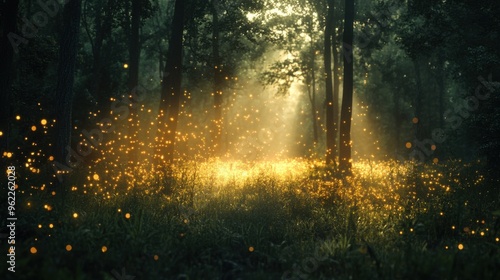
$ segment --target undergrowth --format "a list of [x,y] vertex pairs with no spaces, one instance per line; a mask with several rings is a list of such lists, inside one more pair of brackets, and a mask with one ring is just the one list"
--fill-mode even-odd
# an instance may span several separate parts
[[[66,195],[53,195],[49,189],[18,193],[18,212],[16,262],[16,279],[119,279],[123,273],[142,279],[498,279],[500,275],[499,209],[498,182],[488,180],[477,163],[450,162],[439,165],[422,165],[394,162],[361,162],[354,165],[352,176],[339,176],[332,169],[314,162],[297,161],[253,163],[229,162],[185,163],[172,169],[167,177],[152,175],[132,185],[128,182],[110,187],[104,182],[113,180],[112,174],[101,174],[97,177],[80,179]],[[4,273],[8,269],[4,261],[0,267]]]

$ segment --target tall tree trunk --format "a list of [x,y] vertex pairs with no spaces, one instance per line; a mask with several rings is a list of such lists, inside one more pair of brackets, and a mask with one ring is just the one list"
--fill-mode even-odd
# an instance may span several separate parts
[[220,54],[220,39],[218,7],[218,0],[212,0],[211,11],[213,20],[212,25],[212,52],[214,68],[213,67],[214,75],[213,93],[214,95],[214,115],[212,131],[212,153],[217,156],[221,154],[222,148],[222,140],[221,136],[223,127],[222,108],[223,99],[222,92],[223,81],[222,68]]
[[[86,16],[86,5],[84,5],[84,21],[88,37],[91,44],[93,57],[93,62],[92,79],[90,87],[90,92],[93,97],[97,99],[98,105],[102,107],[101,100],[103,97],[101,96],[99,91],[101,78],[101,70],[102,66],[101,59],[101,51],[103,43],[104,38],[104,34],[102,26],[102,7],[100,6],[96,12],[94,20],[95,30],[95,38],[96,39],[92,40],[90,32],[87,27]],[[85,4],[89,3],[87,1]]]
[[416,123],[414,120],[415,128],[415,138],[418,139],[422,139],[423,132],[422,131],[422,109],[423,97],[422,84],[420,66],[416,57],[413,61],[414,71],[415,71],[416,87],[416,91],[415,105],[416,103],[415,109],[415,113]]
[[340,135],[339,166],[342,171],[350,172],[352,166],[351,153],[351,124],[352,114],[353,92],[353,32],[354,10],[354,0],[345,0],[345,22],[343,38],[344,76],[343,90],[342,107],[340,125]]
[[[141,49],[140,42],[140,33],[141,11],[141,0],[132,0],[131,21],[131,26],[129,42],[129,64],[128,87],[129,91],[133,91],[138,86],[139,80],[139,73],[140,53]],[[138,115],[139,113],[138,107],[132,106],[130,109],[130,117],[132,120],[129,127],[129,136],[130,146],[129,163],[134,164],[138,163],[138,160],[140,147],[138,135],[139,135],[140,119]]]
[[437,60],[438,68],[437,66],[438,75],[436,75],[439,93],[438,99],[439,113],[438,111],[439,117],[438,115],[439,123],[439,127],[442,128],[444,127],[444,106],[445,90],[446,92],[445,85],[445,78],[446,76],[444,72],[444,56],[442,53],[438,53],[438,62]]
[[[318,119],[316,105],[316,88],[315,77],[314,60],[313,60],[312,64],[311,73],[312,78],[311,93],[312,94],[311,99],[312,122],[313,128],[314,146],[318,145],[319,140],[318,131]],[[314,55],[313,58],[314,59]]]
[[159,165],[172,163],[174,158],[174,149],[177,127],[181,92],[182,74],[182,42],[184,26],[184,0],[176,0],[175,5],[172,23],[172,29],[171,36],[169,40],[169,46],[162,84],[160,106],[158,120],[158,129],[156,163]]
[[14,34],[16,31],[16,24],[19,6],[19,0],[13,0],[11,1],[7,1],[1,4],[2,14],[1,26],[3,31],[0,44],[0,68],[0,96],[1,100],[0,119],[0,158],[2,158],[5,151],[9,151],[9,140],[10,122],[12,121],[11,106],[11,91],[14,50],[8,37],[10,33]]
[[398,156],[399,154],[401,142],[400,141],[400,133],[402,121],[400,110],[400,91],[401,90],[397,89],[393,96],[394,109],[393,113],[394,121],[394,136],[395,152],[395,156]]
[[69,158],[68,152],[71,145],[71,129],[73,90],[74,79],[80,27],[81,4],[81,0],[71,0],[64,6],[63,17],[63,30],[60,42],[59,56],[58,77],[55,95],[55,104],[57,124],[56,128],[57,130],[54,154],[55,159],[60,162],[65,162],[67,155]]
[[335,144],[334,105],[331,62],[332,47],[331,40],[333,32],[334,18],[334,0],[328,0],[328,8],[325,26],[324,39],[324,61],[326,89],[326,162],[327,165],[331,164],[335,164]]
[[[309,99],[311,106],[311,124],[313,128],[313,144],[314,148],[317,145],[318,141],[318,127],[317,122],[316,103],[315,90],[314,88],[315,86],[311,81],[311,85],[306,86]],[[312,72],[310,76],[314,76]]]
[[[309,97],[311,105],[311,120],[312,120],[311,124],[313,128],[313,145],[315,148],[319,141],[318,130],[318,115],[316,105],[316,72],[315,74],[316,62],[315,58],[316,56],[316,52],[313,40],[310,40],[310,63],[309,67],[311,72],[311,84],[307,86],[308,90]],[[313,28],[311,19],[308,22],[308,31],[312,38],[313,32]]]
[[103,45],[105,38],[111,36],[113,16],[114,1],[108,0],[105,7],[100,5],[98,9],[94,20],[95,30],[95,37],[92,41],[91,35],[87,29],[89,39],[91,42],[93,58],[93,67],[92,82],[90,90],[92,96],[97,100],[99,108],[104,109],[109,102],[109,95],[104,93],[102,89],[103,83],[103,66],[101,54]]
[[337,156],[338,144],[337,140],[339,130],[339,126],[340,110],[339,105],[340,83],[340,75],[339,71],[340,63],[338,51],[336,46],[337,44],[337,37],[334,32],[332,36],[333,42],[333,46],[332,50],[333,54],[333,95],[333,133],[334,153],[334,157]]

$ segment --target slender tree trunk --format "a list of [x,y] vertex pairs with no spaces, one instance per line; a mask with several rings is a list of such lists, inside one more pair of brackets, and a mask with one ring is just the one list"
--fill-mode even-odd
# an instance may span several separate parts
[[332,50],[334,63],[333,64],[333,84],[334,82],[333,89],[333,129],[334,157],[337,156],[338,147],[337,142],[338,138],[339,126],[340,110],[339,106],[340,84],[340,76],[339,72],[340,62],[338,52],[336,45],[337,41],[337,36],[334,35],[332,36],[333,40],[333,46]]
[[[108,0],[105,7],[100,6],[96,12],[96,16],[94,22],[96,34],[92,44],[93,60],[93,69],[91,91],[92,96],[97,100],[99,108],[104,109],[109,102],[109,95],[102,91],[103,79],[103,66],[101,54],[103,45],[105,38],[111,36],[113,15],[113,8],[114,1]],[[91,39],[89,33],[89,40],[93,40]]]
[[316,88],[315,81],[315,72],[314,68],[311,69],[312,73],[311,72],[312,79],[312,83],[311,88],[312,86],[311,92],[312,96],[311,97],[311,104],[313,132],[314,146],[318,145],[319,140],[318,129],[318,119],[316,105],[316,91],[315,86]]
[[314,148],[317,145],[318,141],[317,117],[316,110],[316,105],[315,107],[316,100],[315,96],[314,85],[306,85],[308,96],[311,106],[311,124],[313,128],[313,144]]
[[339,166],[342,171],[349,172],[352,166],[351,153],[351,149],[352,145],[351,140],[351,124],[352,114],[353,92],[353,32],[354,10],[354,0],[345,0],[345,22],[343,38],[344,76],[342,106],[340,125],[340,135]]
[[400,93],[399,89],[397,89],[393,96],[394,110],[393,114],[394,120],[394,131],[395,155],[396,157],[399,153],[401,143],[400,142],[400,133],[402,121],[401,117],[400,108]]
[[71,145],[71,132],[73,89],[79,36],[81,8],[81,0],[71,0],[64,6],[63,17],[63,30],[60,42],[58,73],[58,77],[55,95],[55,108],[57,123],[56,143],[55,145],[54,156],[57,161],[64,162],[68,156],[68,151]]
[[1,27],[2,25],[3,32],[1,36],[0,49],[0,97],[2,101],[1,103],[0,116],[0,158],[2,158],[4,152],[9,150],[10,124],[12,120],[11,107],[11,94],[12,76],[14,53],[14,49],[8,37],[10,33],[14,34],[16,31],[16,24],[19,6],[19,0],[14,0],[12,1],[7,1],[1,4],[2,14]]
[[220,54],[220,34],[219,27],[218,2],[217,0],[213,0],[211,8],[212,16],[213,20],[212,25],[212,52],[214,67],[214,82],[213,86],[214,104],[214,115],[212,133],[212,153],[217,156],[221,154],[222,146],[221,136],[223,127],[222,108],[223,100],[222,91],[223,81],[222,68]]
[[416,123],[414,120],[415,128],[415,135],[416,139],[422,139],[422,134],[423,136],[421,121],[422,123],[422,103],[423,99],[422,84],[420,66],[417,60],[415,59],[414,58],[413,63],[415,72],[416,86],[416,91],[415,105],[416,103],[415,109],[415,113]]
[[162,84],[158,126],[157,148],[156,161],[158,165],[167,164],[172,164],[174,157],[174,149],[177,127],[181,92],[182,74],[182,42],[184,26],[184,0],[176,0],[175,4],[171,36],[169,40],[169,46]]
[[[93,45],[92,43],[93,63],[93,71],[91,85],[91,93],[93,97],[97,100],[98,104],[102,109],[101,99],[103,99],[99,91],[100,87],[102,62],[101,64],[101,51],[103,43],[104,38],[104,34],[102,26],[102,12],[100,6],[99,9],[96,13],[94,21],[95,29],[95,37]],[[88,32],[88,36],[91,37],[90,32]],[[93,40],[90,37],[89,40]]]
[[[137,88],[139,81],[139,68],[141,47],[140,44],[140,33],[141,11],[141,0],[132,0],[131,21],[131,28],[129,46],[129,65],[128,88],[130,92]],[[131,106],[130,109],[130,117],[132,120],[129,127],[129,137],[130,145],[129,164],[137,164],[140,151],[140,141],[138,137],[140,124],[139,112],[138,107]]]
[[328,0],[328,8],[325,26],[324,39],[324,61],[326,89],[326,150],[326,165],[335,164],[335,136],[334,113],[333,83],[332,78],[331,59],[332,47],[331,40],[333,31],[334,19],[334,0]]
[[[316,105],[316,79],[315,81],[316,75],[315,70],[316,66],[315,59],[316,52],[314,47],[313,40],[311,40],[310,45],[310,63],[309,67],[311,72],[311,90],[308,85],[309,96],[311,105],[311,118],[312,122],[311,123],[313,127],[313,144],[315,148],[319,141],[318,130],[318,117]],[[312,25],[313,24],[309,24],[309,34],[313,34]]]
[[436,75],[439,93],[438,102],[439,110],[438,115],[439,113],[438,119],[439,117],[439,127],[442,128],[444,127],[444,109],[445,87],[445,78],[446,76],[444,72],[444,59],[443,54],[439,53],[438,56],[438,63],[437,61],[438,66],[437,71],[438,69],[438,75]]

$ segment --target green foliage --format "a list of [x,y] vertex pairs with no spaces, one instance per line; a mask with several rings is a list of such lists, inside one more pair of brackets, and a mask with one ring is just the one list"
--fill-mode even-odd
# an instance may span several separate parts
[[[401,18],[404,23],[399,26],[397,33],[398,39],[407,53],[414,59],[432,55],[436,53],[450,65],[448,68],[457,84],[462,88],[458,101],[454,102],[453,107],[463,106],[462,98],[476,98],[478,86],[482,84],[480,78],[488,80],[490,94],[497,96],[498,90],[497,82],[499,75],[499,66],[500,57],[498,40],[499,16],[500,6],[496,1],[409,1],[408,6]],[[499,113],[493,108],[498,108],[499,102],[498,98],[494,97],[481,100],[477,108],[471,110],[472,118],[467,114],[462,116],[466,121],[467,125],[462,128],[466,131],[472,144],[487,158],[490,170],[499,167],[500,160],[498,141],[498,127],[496,120]],[[479,133],[478,127],[487,127]]]

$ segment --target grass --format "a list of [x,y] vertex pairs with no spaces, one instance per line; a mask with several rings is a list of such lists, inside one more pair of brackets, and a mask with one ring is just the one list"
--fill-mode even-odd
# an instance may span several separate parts
[[[139,279],[498,279],[500,275],[500,235],[498,181],[488,181],[479,163],[449,162],[445,164],[420,165],[394,162],[359,162],[354,165],[353,176],[341,176],[319,163],[300,160],[251,163],[213,161],[201,163],[191,162],[173,168],[170,178],[159,176],[160,172],[139,171],[128,181],[116,184],[116,173],[91,170],[73,181],[77,183],[68,194],[53,194],[47,189],[21,193],[17,197],[19,222],[16,231],[18,246],[16,250],[16,279],[120,279],[123,272]],[[2,261],[1,270],[7,271],[6,263]]]

